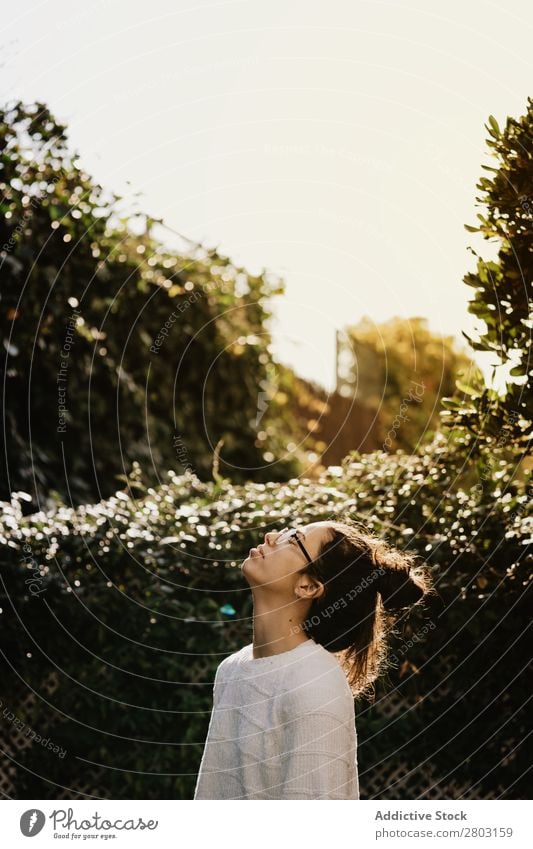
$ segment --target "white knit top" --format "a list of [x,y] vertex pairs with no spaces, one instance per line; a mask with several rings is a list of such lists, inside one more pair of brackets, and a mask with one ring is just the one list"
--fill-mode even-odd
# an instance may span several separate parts
[[344,672],[335,656],[311,638],[291,650],[267,657],[253,659],[253,643],[223,660],[217,668],[213,689],[214,703],[193,799],[359,799],[356,734],[354,700]]

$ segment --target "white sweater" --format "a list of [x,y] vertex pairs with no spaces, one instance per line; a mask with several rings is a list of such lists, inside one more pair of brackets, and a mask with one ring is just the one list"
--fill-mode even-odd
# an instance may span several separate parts
[[336,657],[311,638],[291,650],[267,657],[253,659],[253,644],[249,644],[220,663],[216,672],[213,691],[214,703],[193,799],[359,799],[356,734],[354,700],[345,675]]

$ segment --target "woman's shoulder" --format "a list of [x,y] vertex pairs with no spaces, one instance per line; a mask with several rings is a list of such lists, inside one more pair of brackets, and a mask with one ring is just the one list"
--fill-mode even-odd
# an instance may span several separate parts
[[341,719],[351,719],[354,715],[354,699],[345,674],[336,656],[319,644],[315,644],[315,648],[290,669],[284,677],[282,688],[282,708],[291,714],[299,713],[322,712],[333,714]]
[[223,659],[218,665],[216,672],[216,676],[217,678],[221,677],[230,671],[233,667],[238,666],[242,659],[246,658],[248,655],[250,646],[247,645],[232,653]]

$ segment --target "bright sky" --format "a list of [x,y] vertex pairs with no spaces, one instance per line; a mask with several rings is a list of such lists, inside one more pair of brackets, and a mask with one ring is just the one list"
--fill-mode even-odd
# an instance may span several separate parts
[[1,99],[43,100],[69,127],[71,146],[80,153],[83,165],[104,186],[120,193],[141,191],[140,206],[179,232],[221,250],[253,271],[264,268],[283,274],[289,287],[285,300],[277,299],[277,319],[273,326],[276,355],[304,376],[333,386],[335,330],[366,315],[379,322],[393,316],[426,316],[433,330],[461,338],[461,330],[471,333],[475,325],[466,308],[470,291],[461,277],[475,266],[467,244],[491,258],[494,248],[464,231],[464,223],[476,224],[475,186],[487,162],[484,124],[492,113],[503,126],[507,116],[521,117],[531,94],[533,16],[529,0],[508,0],[505,4],[483,0],[396,0],[267,0],[150,0],[48,0],[18,0],[3,19],[0,43],[3,70]]

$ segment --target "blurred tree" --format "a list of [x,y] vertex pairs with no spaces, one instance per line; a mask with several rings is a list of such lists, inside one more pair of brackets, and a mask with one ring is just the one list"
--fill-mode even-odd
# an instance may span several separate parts
[[485,386],[482,381],[458,384],[462,397],[456,396],[447,401],[449,424],[464,427],[467,444],[485,442],[513,445],[524,456],[530,446],[533,415],[531,336],[533,325],[531,294],[533,272],[533,98],[528,98],[528,112],[518,120],[508,117],[505,129],[501,130],[492,114],[485,127],[489,134],[487,144],[497,167],[482,165],[493,176],[481,178],[476,186],[482,194],[477,199],[485,209],[484,214],[478,213],[479,226],[464,225],[468,231],[481,233],[483,238],[498,243],[497,261],[485,261],[470,247],[472,254],[477,257],[476,271],[467,273],[462,280],[475,291],[468,308],[482,323],[477,339],[466,337],[475,350],[491,353],[495,359],[494,371],[503,366],[510,367],[509,380],[503,394]]
[[379,324],[365,316],[360,322],[337,334],[337,393],[341,398],[350,399],[355,411],[349,415],[344,427],[355,432],[353,448],[362,449],[355,441],[361,435],[354,430],[353,416],[359,422],[364,419],[367,428],[364,436],[373,441],[365,450],[381,447],[392,452],[401,448],[412,452],[420,442],[429,440],[439,425],[440,398],[454,391],[455,383],[459,374],[474,372],[477,376],[480,372],[466,354],[457,349],[452,336],[442,336],[432,332],[424,318],[416,317],[405,319],[396,317]]

